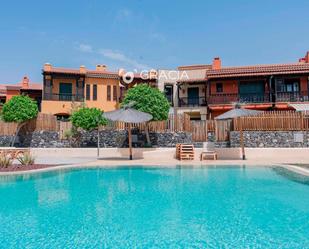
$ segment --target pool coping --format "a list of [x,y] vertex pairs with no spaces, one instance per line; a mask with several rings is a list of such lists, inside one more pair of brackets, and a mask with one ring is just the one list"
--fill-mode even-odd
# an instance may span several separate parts
[[[116,163],[108,164],[100,164],[98,161],[89,163],[67,164],[54,166],[43,168],[37,169],[16,171],[0,172],[0,176],[23,175],[42,173],[46,172],[67,170],[74,169],[88,169],[95,168],[114,169],[120,167],[134,167],[165,168],[188,167],[194,167],[198,168],[203,167],[233,167],[237,166],[254,167],[279,167],[284,168],[295,173],[305,176],[309,176],[309,170],[292,164],[264,163],[255,163],[243,161],[227,160],[223,162],[217,161],[207,161],[207,163],[189,162],[170,163],[151,163],[147,162],[139,163],[137,162],[133,164],[126,161]],[[135,162],[134,161],[129,162]]]

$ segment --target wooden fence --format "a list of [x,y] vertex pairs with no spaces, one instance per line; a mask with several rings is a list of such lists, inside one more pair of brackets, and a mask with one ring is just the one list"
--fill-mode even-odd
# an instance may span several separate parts
[[16,123],[7,123],[3,121],[0,121],[0,135],[14,135],[16,132],[18,124]]
[[[177,115],[171,114],[170,114],[167,121],[152,121],[148,123],[148,128],[150,132],[166,132],[185,131],[190,131],[191,124],[190,121],[190,116],[186,114]],[[120,130],[126,129],[128,128],[128,124],[127,123],[119,122],[109,122],[108,127],[113,128]],[[144,123],[134,123],[130,125],[141,130],[145,130],[146,128],[146,124]]]
[[[177,115],[171,114],[167,121],[154,121],[148,123],[148,128],[150,132],[192,132],[193,141],[198,142],[207,141],[207,134],[210,132],[214,132],[217,141],[229,141],[229,132],[232,130],[238,131],[242,130],[247,131],[292,131],[309,130],[309,117],[302,113],[290,111],[274,111],[272,112],[265,112],[255,116],[237,118],[233,120],[225,121],[217,121],[213,120],[201,121],[196,121],[190,120],[190,116],[186,114],[181,114]],[[37,118],[30,121],[21,129],[24,131],[39,131],[43,130],[48,131],[56,131],[60,132],[60,136],[63,140],[66,131],[72,128],[71,122],[57,121],[56,117],[52,115],[40,113]],[[15,123],[7,123],[3,121],[0,121],[0,135],[15,135],[19,125]],[[119,122],[112,122],[108,124],[110,128],[114,128],[120,130],[127,128],[127,124]],[[144,131],[146,127],[144,123],[140,124],[133,124],[132,126]]]
[[245,131],[292,131],[309,130],[309,117],[300,112],[284,111],[274,111],[272,112],[267,112],[260,114],[256,116],[242,117],[234,119],[233,124],[233,129],[236,131],[244,130]]

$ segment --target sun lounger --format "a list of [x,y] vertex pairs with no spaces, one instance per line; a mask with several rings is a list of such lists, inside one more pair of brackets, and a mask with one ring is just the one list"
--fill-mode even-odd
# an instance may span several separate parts
[[200,160],[202,161],[202,160],[210,158],[214,160],[217,160],[217,154],[214,149],[215,149],[214,143],[208,142],[204,142],[203,145],[203,150],[200,156]]

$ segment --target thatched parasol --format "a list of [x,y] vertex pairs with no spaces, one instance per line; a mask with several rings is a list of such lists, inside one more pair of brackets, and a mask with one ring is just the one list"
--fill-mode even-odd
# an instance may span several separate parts
[[132,143],[131,128],[131,124],[134,123],[142,123],[150,121],[153,117],[150,114],[133,109],[132,106],[135,104],[131,103],[130,104],[120,109],[113,111],[104,113],[103,116],[108,119],[112,121],[116,121],[128,123],[129,125],[128,129],[129,145],[129,152],[130,156],[129,159],[132,160]]

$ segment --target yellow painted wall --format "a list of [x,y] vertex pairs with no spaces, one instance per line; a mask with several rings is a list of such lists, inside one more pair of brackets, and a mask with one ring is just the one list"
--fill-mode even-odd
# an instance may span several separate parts
[[[100,109],[104,111],[111,111],[117,109],[119,104],[118,99],[120,94],[119,81],[116,79],[91,78],[90,78],[88,76],[85,80],[84,98],[84,102],[79,102],[75,101],[74,104],[69,101],[43,100],[42,101],[41,109],[43,113],[56,114],[66,114],[70,115],[72,111],[72,106],[81,106],[84,104],[88,107],[95,107]],[[76,94],[76,80],[72,78],[73,79],[62,78],[64,79],[54,79],[53,82],[52,94],[59,94],[59,83],[72,83],[72,95]],[[86,100],[86,84],[90,84],[90,100]],[[107,101],[107,85],[111,85],[111,101]],[[97,86],[97,100],[93,100],[93,86],[95,83]],[[117,97],[118,95],[117,101],[113,101],[113,86],[117,86]]]
[[41,103],[41,112],[44,113],[56,115],[70,115],[72,110],[73,106],[77,107],[78,106],[82,106],[82,102],[73,102],[75,103],[68,101],[57,101],[47,100],[43,100]]
[[[85,90],[84,94],[85,98],[85,103],[87,107],[95,107],[100,109],[104,111],[110,111],[115,110],[118,106],[118,97],[116,102],[113,99],[113,86],[117,86],[117,96],[119,97],[120,92],[119,85],[119,81],[116,79],[91,78],[86,78],[86,84],[90,85],[90,100],[86,100],[86,85],[85,86]],[[111,85],[111,101],[107,101],[107,85]],[[93,100],[93,85],[96,84],[97,86],[97,100]]]

